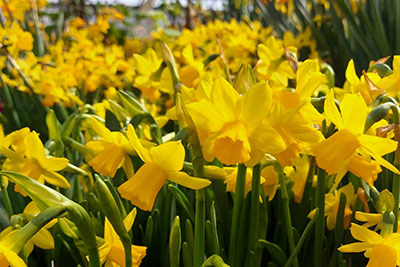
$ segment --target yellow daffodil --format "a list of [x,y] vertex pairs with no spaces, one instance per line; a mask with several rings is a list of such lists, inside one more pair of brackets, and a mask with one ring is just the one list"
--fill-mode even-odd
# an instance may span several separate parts
[[293,70],[290,66],[288,61],[285,59],[284,52],[283,42],[271,35],[267,40],[265,45],[260,43],[257,48],[257,54],[261,61],[257,64],[257,68],[256,70],[261,79],[270,81],[272,87],[285,88],[288,84],[288,79],[292,79],[295,78],[295,74]]
[[377,84],[380,88],[384,88],[389,95],[393,96],[397,96],[400,91],[400,55],[395,55],[393,58],[393,73],[383,78]]
[[144,147],[139,140],[132,125],[128,125],[127,135],[139,156],[145,163],[137,172],[117,189],[123,198],[130,200],[132,204],[144,210],[150,211],[153,207],[155,199],[162,186],[164,185],[167,179],[171,181],[193,189],[198,189],[203,188],[209,185],[210,181],[203,179],[191,177],[184,172],[180,171],[183,167],[185,151],[180,141],[171,141],[149,149]]
[[202,141],[203,153],[206,160],[211,161],[216,158],[226,165],[230,165],[238,163],[247,163],[251,158],[251,154],[257,154],[250,165],[254,165],[263,157],[264,153],[278,153],[284,150],[285,147],[283,142],[273,128],[267,125],[261,125],[261,121],[265,118],[270,111],[272,106],[272,91],[266,83],[259,83],[251,87],[248,92],[241,96],[226,80],[220,77],[214,83],[211,93],[211,101],[200,101],[188,105],[188,110],[194,121],[197,128],[207,133],[207,138]]
[[353,59],[351,59],[348,64],[345,75],[346,75],[347,84],[343,87],[346,92],[353,93],[360,93],[360,94],[364,99],[366,103],[366,104],[370,104],[374,99],[374,95],[370,91],[367,82],[373,82],[375,84],[379,84],[379,83],[381,79],[378,73],[367,73],[365,74],[369,80],[370,81],[366,81],[366,80],[363,74],[359,79],[356,73]]
[[[336,193],[330,193],[325,195],[325,215],[327,218],[326,225],[328,230],[334,230],[336,223],[336,218],[339,206],[341,192],[346,195],[346,204],[344,212],[344,227],[347,229],[349,226],[351,221],[352,211],[351,207],[354,203],[357,197],[357,196],[354,192],[354,186],[350,183],[345,186],[341,187]],[[308,217],[311,218],[315,215],[315,209],[309,213]]]
[[360,226],[356,224],[352,223],[350,230],[353,237],[360,242],[351,243],[351,244],[344,245],[338,248],[339,251],[345,253],[357,253],[365,251],[364,256],[369,259],[367,267],[394,267],[400,265],[400,233],[393,233],[383,237],[377,233],[364,227]]
[[[229,192],[235,192],[236,190],[236,183],[237,173],[238,171],[236,167],[234,170],[227,175],[225,180],[226,186],[226,191]],[[252,184],[252,169],[248,168],[246,170],[245,193],[245,196],[251,190]],[[260,184],[264,183],[265,179],[261,174],[260,183]],[[225,170],[227,170],[226,167]]]
[[[302,199],[303,194],[309,170],[309,165],[310,161],[308,157],[305,155],[292,160],[293,166],[288,166],[284,168],[284,171],[290,179],[291,178],[294,182],[294,186],[293,184],[292,190],[294,194],[294,198],[295,202],[300,203]],[[313,182],[314,181],[316,180],[315,174]]]
[[[104,242],[99,248],[100,259],[102,264],[105,263],[105,266],[125,266],[125,257],[124,248],[122,243],[119,237],[115,231],[113,227],[107,218],[105,218],[104,231]],[[142,260],[146,255],[146,247],[142,246],[132,245],[132,266],[136,267],[140,266]],[[130,231],[136,216],[136,209],[134,209],[125,217],[124,221],[125,230]]]
[[87,163],[96,171],[114,178],[117,169],[122,166],[127,176],[129,177],[133,175],[133,166],[129,155],[136,155],[134,148],[128,138],[120,132],[112,132],[100,122],[92,117],[89,122],[92,129],[99,135],[100,139],[90,141],[85,145],[94,152],[94,157]]
[[136,54],[134,55],[135,61],[136,70],[138,74],[135,79],[134,84],[137,88],[139,88],[146,97],[151,100],[155,100],[159,97],[160,93],[157,88],[159,87],[159,81],[155,80],[154,74],[159,68],[161,64],[162,60],[159,59],[153,49],[149,49],[144,56]]
[[[55,158],[46,156],[44,147],[36,132],[30,132],[23,138],[24,142],[25,150],[23,154],[20,154],[8,148],[2,148],[1,151],[8,159],[3,166],[4,169],[18,172],[38,181],[42,183],[45,181],[50,184],[64,188],[69,188],[70,186],[69,182],[61,175],[56,172],[64,169],[68,164],[68,160],[64,158]],[[19,187],[15,188],[19,190]]]
[[389,139],[363,134],[365,121],[367,116],[368,110],[364,100],[359,94],[346,94],[343,99],[340,105],[341,114],[336,106],[334,101],[333,90],[326,95],[325,108],[325,113],[327,118],[337,126],[338,131],[327,139],[313,146],[312,150],[316,158],[318,166],[326,170],[328,174],[333,174],[337,173],[336,186],[347,171],[351,172],[357,176],[362,178],[369,184],[373,183],[377,178],[378,173],[381,172],[380,164],[398,175],[399,171],[394,166],[382,158],[382,156],[391,152],[397,148],[397,142]]
[[271,165],[262,169],[261,174],[261,175],[265,180],[263,184],[263,187],[265,195],[269,199],[267,200],[272,201],[276,194],[277,190],[279,186],[279,180],[278,175],[273,166]]
[[17,230],[11,231],[7,230],[3,230],[0,234],[0,266],[22,267],[26,267],[27,266],[23,260],[18,255],[19,251],[16,251],[16,244],[15,235],[17,232]]

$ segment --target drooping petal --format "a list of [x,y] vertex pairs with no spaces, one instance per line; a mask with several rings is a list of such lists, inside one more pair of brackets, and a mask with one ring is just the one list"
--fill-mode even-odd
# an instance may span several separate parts
[[42,168],[47,170],[50,171],[59,171],[64,169],[68,164],[69,160],[65,158],[43,158],[39,160],[39,161]]
[[363,98],[358,94],[346,94],[343,99],[340,105],[341,112],[343,120],[343,126],[352,132],[358,134],[363,133],[366,117],[367,117],[368,109]]
[[378,175],[382,170],[377,162],[373,160],[368,161],[362,157],[358,155],[351,157],[350,162],[349,160],[348,170],[358,177],[362,178],[367,183],[371,185],[372,185],[375,180],[377,179]]
[[70,188],[70,185],[66,178],[56,172],[44,170],[41,176],[46,182],[53,185],[58,186],[62,188]]
[[166,171],[177,171],[182,170],[185,156],[185,150],[183,146],[180,141],[169,141],[171,142],[164,143],[158,146],[150,148],[150,155],[153,159],[153,162]]
[[212,183],[208,180],[189,176],[187,173],[183,172],[168,172],[168,180],[179,184],[184,186],[195,190],[200,189],[206,187]]
[[111,244],[116,240],[118,239],[118,237],[112,225],[109,221],[107,217],[105,218],[104,229],[104,238],[105,242]]
[[135,174],[134,176],[117,188],[122,197],[131,201],[132,204],[138,207],[143,210],[147,211],[151,211],[153,207],[155,199],[162,186],[163,186],[167,179],[167,173],[157,165],[153,163],[145,163]]
[[45,228],[41,228],[32,238],[32,240],[36,246],[40,247],[40,248],[49,250],[54,248],[54,241],[53,237],[50,232],[46,229]]

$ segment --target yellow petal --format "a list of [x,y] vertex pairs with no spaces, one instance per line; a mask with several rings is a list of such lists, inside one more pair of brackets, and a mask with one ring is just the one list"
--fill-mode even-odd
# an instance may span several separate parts
[[89,121],[89,124],[90,126],[103,140],[108,142],[111,143],[113,142],[113,138],[112,137],[111,132],[104,124],[100,122],[96,119],[92,117],[91,117]]
[[107,242],[106,242],[101,246],[99,248],[99,255],[101,264],[103,264],[106,260],[109,253],[111,249],[111,244]]
[[252,146],[253,147],[258,149],[265,153],[274,154],[279,153],[285,150],[286,148],[284,141],[279,134],[275,129],[269,126],[265,125],[260,125],[251,133],[250,138]]
[[131,212],[124,218],[123,222],[126,230],[129,231],[130,231],[131,228],[133,224],[136,217],[137,212],[136,208],[133,208]]
[[155,199],[158,193],[164,184],[167,179],[167,173],[157,165],[153,163],[145,163],[135,174],[134,176],[117,188],[122,197],[131,201],[132,204],[138,207],[143,210],[147,211],[151,211],[153,207]]
[[130,156],[126,154],[124,157],[123,164],[122,166],[125,172],[127,178],[134,176],[134,170],[132,162]]
[[382,170],[377,162],[373,160],[368,161],[361,156],[357,155],[354,156],[349,160],[348,170],[358,177],[363,178],[365,182],[371,185],[372,185],[375,180],[377,179],[378,175]]
[[26,265],[24,261],[14,252],[6,249],[3,252],[4,255],[11,267],[26,267]]
[[343,126],[348,129],[354,133],[363,133],[366,117],[367,117],[368,109],[363,98],[358,94],[346,94],[340,105],[341,112],[343,120]]
[[113,240],[118,240],[118,237],[112,225],[109,221],[107,217],[105,217],[104,230],[104,238],[105,242],[112,244],[115,241]]
[[330,120],[340,129],[341,129],[344,127],[342,118],[335,103],[334,92],[335,91],[331,90],[327,93],[326,98],[324,105],[324,110],[327,117]]
[[43,171],[42,176],[47,183],[64,188],[70,188],[70,185],[68,181],[62,175],[55,172],[49,171]]
[[113,178],[117,170],[121,165],[124,159],[125,153],[123,149],[111,143],[101,152],[97,155],[93,159],[89,161],[89,165],[97,172],[107,175]]
[[35,132],[31,132],[25,137],[24,141],[26,146],[26,150],[25,153],[28,158],[32,158],[39,159],[44,157],[45,151],[45,150],[41,141],[39,138],[38,134]]
[[353,85],[355,85],[360,82],[360,80],[357,75],[356,73],[353,59],[351,59],[348,64],[345,75],[347,80]]
[[59,171],[64,169],[68,164],[69,160],[65,158],[44,158],[39,161],[42,168],[47,170],[50,171]]
[[208,131],[213,132],[219,131],[223,127],[223,123],[228,120],[223,116],[218,107],[214,104],[208,101],[204,101],[195,102],[187,105],[187,109],[195,124],[197,128]]
[[137,153],[141,159],[145,162],[151,162],[152,160],[148,150],[142,144],[137,136],[135,131],[132,125],[130,123],[127,127],[127,129],[126,133],[129,140],[132,144]]
[[46,229],[45,228],[41,228],[32,238],[32,240],[36,246],[40,247],[40,248],[49,250],[54,248],[54,241],[53,237],[50,232]]
[[156,147],[152,147],[150,150],[150,155],[152,158],[154,163],[158,165],[161,168],[167,171],[178,171],[182,169],[184,161],[185,155],[185,150],[183,146],[180,141],[171,141],[160,145]]
[[358,139],[362,147],[364,147],[371,151],[375,154],[381,156],[388,154],[396,150],[397,146],[397,142],[393,140],[376,136],[366,135],[362,134],[364,135],[359,136]]
[[382,242],[383,238],[377,233],[364,227],[358,225],[352,222],[350,230],[352,235],[354,239],[365,242],[371,244],[376,244]]
[[346,129],[342,129],[337,132],[331,136],[327,139],[313,146],[312,150],[315,156],[318,166],[326,170],[328,174],[332,174],[337,173],[342,164],[354,153],[359,146],[359,143],[355,135]]
[[213,88],[211,94],[211,99],[213,104],[219,109],[221,113],[225,118],[227,121],[234,120],[235,116],[235,110],[236,104],[240,97],[238,92],[233,88],[231,84],[227,82],[224,78],[220,77],[214,82]]
[[136,54],[134,54],[135,63],[136,71],[140,74],[144,76],[149,76],[153,73],[153,69],[150,64],[148,60],[144,57],[140,55]]
[[199,178],[192,177],[187,174],[184,172],[168,172],[168,180],[179,184],[189,188],[197,190],[206,187],[212,183],[208,180]]
[[396,267],[396,262],[397,256],[396,249],[390,246],[388,246],[384,244],[378,244],[373,247],[370,255],[370,259],[368,263],[367,267]]
[[345,253],[355,253],[362,252],[370,248],[373,245],[363,242],[355,242],[350,244],[344,245],[338,248],[339,251]]
[[398,75],[399,73],[400,75],[400,57],[399,55],[395,55],[393,58],[393,72]]
[[240,118],[244,120],[248,124],[261,121],[267,114],[270,110],[272,105],[272,89],[265,82],[261,82],[254,85],[245,93],[245,95],[241,97],[239,101],[240,113]]

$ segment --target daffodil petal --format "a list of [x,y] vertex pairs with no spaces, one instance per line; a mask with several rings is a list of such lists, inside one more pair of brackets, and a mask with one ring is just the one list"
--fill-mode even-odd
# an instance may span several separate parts
[[168,180],[179,184],[189,188],[197,190],[206,187],[212,183],[208,180],[199,178],[192,177],[187,174],[184,172],[168,172]]
[[355,242],[350,244],[344,245],[338,248],[339,251],[345,253],[355,253],[362,252],[366,250],[372,246],[373,245],[363,242]]
[[43,171],[42,176],[47,183],[64,188],[70,188],[70,185],[66,178],[62,176],[62,175],[55,172],[49,171]]
[[396,150],[397,146],[397,142],[393,140],[376,136],[367,135],[363,134],[358,137],[358,139],[361,145],[362,146],[373,152],[375,154],[381,156],[388,154]]
[[178,171],[182,169],[185,155],[185,151],[183,146],[180,141],[169,141],[171,142],[164,143],[158,146],[150,148],[150,154],[156,164],[163,169],[167,171]]
[[353,132],[358,134],[363,133],[366,117],[367,117],[368,109],[364,100],[359,94],[346,94],[343,99],[340,105],[341,112],[343,120],[343,126]]
[[352,222],[350,230],[353,237],[357,240],[371,244],[376,244],[382,242],[383,238],[377,233],[364,227],[358,225]]
[[152,160],[149,152],[142,144],[137,136],[135,131],[132,125],[130,123],[127,127],[127,129],[126,133],[128,137],[128,138],[132,144],[140,158],[145,162],[151,162]]
[[334,92],[335,91],[331,90],[327,93],[324,105],[324,110],[327,118],[333,122],[339,129],[341,129],[345,126],[343,126],[343,121],[338,109],[335,103]]
[[235,113],[234,115],[236,104],[240,97],[239,93],[233,88],[231,84],[227,82],[223,77],[219,77],[214,83],[211,94],[211,99],[213,104],[218,107],[220,111],[228,121],[235,119]]

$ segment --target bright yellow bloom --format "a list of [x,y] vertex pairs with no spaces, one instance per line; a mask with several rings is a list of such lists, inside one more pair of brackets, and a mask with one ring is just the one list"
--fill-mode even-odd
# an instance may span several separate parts
[[256,70],[259,75],[261,79],[269,81],[272,87],[276,87],[283,88],[287,87],[288,83],[288,79],[292,79],[295,78],[295,74],[289,63],[285,58],[284,53],[283,41],[278,39],[271,35],[267,40],[265,45],[260,43],[257,47],[257,54],[261,61],[257,64],[257,68]]
[[[309,162],[310,164],[309,158],[305,155],[302,156],[297,158],[292,161],[293,165],[294,166],[288,166],[284,168],[284,171],[290,179],[291,178],[294,182],[294,186],[293,184],[292,190],[294,194],[294,198],[295,202],[300,203],[302,199],[303,194],[309,170]],[[315,176],[314,174],[314,180],[312,181],[315,181]]]
[[156,71],[158,70],[161,65],[162,61],[163,60],[159,59],[153,49],[150,48],[143,57],[138,54],[134,54],[136,70],[138,75],[136,77],[134,83],[135,87],[139,88],[146,97],[151,100],[156,100],[160,95],[158,88],[160,85],[155,76]]
[[393,57],[393,73],[383,78],[377,84],[380,88],[384,88],[389,95],[393,96],[397,96],[400,91],[400,55],[397,55]]
[[251,153],[257,153],[254,158],[258,158],[249,165],[254,165],[263,157],[264,153],[279,153],[285,149],[284,143],[275,130],[271,127],[267,125],[261,125],[261,121],[265,118],[270,111],[272,106],[272,91],[266,83],[259,83],[251,87],[248,92],[241,96],[226,80],[220,77],[214,83],[211,93],[211,101],[204,100],[193,103],[187,106],[188,110],[194,121],[197,128],[208,133],[205,140],[201,140],[204,156],[206,160],[211,161],[216,158],[226,165],[249,162],[251,158]]
[[338,250],[344,253],[357,253],[365,251],[364,256],[370,259],[368,263],[367,267],[394,267],[400,265],[400,233],[393,233],[383,237],[377,233],[364,227],[360,226],[356,224],[352,223],[350,230],[353,237],[357,240],[362,241],[341,246]]
[[7,230],[3,230],[0,234],[0,266],[22,267],[26,267],[27,266],[23,260],[18,256],[19,251],[16,251],[16,244],[15,235],[17,232],[17,230],[11,231]]
[[143,146],[138,138],[132,125],[128,125],[127,135],[139,156],[145,163],[137,172],[118,188],[118,190],[122,197],[130,200],[132,204],[144,210],[150,211],[153,207],[155,199],[162,186],[164,185],[167,179],[171,181],[193,189],[198,189],[203,188],[209,185],[210,181],[203,179],[191,177],[184,172],[180,171],[183,167],[185,152],[184,148],[180,141],[171,141],[152,148],[148,149]]
[[[1,153],[5,155],[8,159],[3,166],[4,169],[18,172],[42,183],[45,181],[50,184],[64,188],[69,188],[70,186],[69,182],[61,175],[56,172],[64,169],[68,164],[68,160],[64,158],[54,158],[46,156],[45,149],[37,133],[35,132],[30,132],[23,138],[24,146],[16,146],[24,150],[23,155],[6,147],[1,148]],[[14,137],[18,137],[17,133]],[[12,144],[10,148],[13,148]],[[25,132],[18,132],[21,133]]]
[[[347,82],[344,87],[344,91],[351,93],[360,93],[363,98],[368,105],[378,96],[373,92],[371,91],[363,74],[359,79],[356,73],[353,59],[351,59],[348,64],[345,75],[346,75]],[[370,82],[372,82],[378,85],[381,79],[378,73],[365,73]],[[385,91],[381,92],[382,93]]]
[[87,163],[97,172],[107,175],[113,178],[117,170],[122,166],[127,176],[129,177],[133,175],[133,166],[129,155],[136,155],[134,148],[128,138],[120,132],[112,132],[100,122],[93,118],[91,118],[89,122],[92,129],[100,136],[100,140],[93,140],[87,143],[86,146],[93,151],[95,156]]
[[397,142],[389,139],[363,134],[365,121],[368,113],[368,109],[362,97],[357,94],[346,94],[343,99],[340,105],[341,114],[335,105],[333,91],[331,91],[326,95],[325,108],[325,113],[327,118],[337,126],[338,131],[327,139],[313,146],[312,150],[316,158],[318,166],[326,170],[328,174],[333,174],[338,173],[338,177],[335,184],[337,185],[346,172],[350,171],[357,176],[363,178],[367,183],[372,184],[377,178],[377,174],[381,171],[380,164],[395,173],[400,173],[394,166],[382,158],[382,156],[391,152],[397,148]]
[[[344,227],[346,230],[349,226],[351,221],[352,211],[351,207],[354,203],[357,197],[357,196],[354,192],[354,186],[350,183],[340,188],[336,193],[330,193],[325,195],[325,215],[327,219],[326,225],[328,230],[334,230],[336,223],[336,218],[339,206],[341,193],[344,193],[346,196],[346,204],[344,212]],[[308,217],[311,218],[315,215],[315,209],[309,213]]]
[[[115,231],[113,227],[107,218],[105,218],[104,231],[104,242],[99,249],[101,264],[105,262],[105,266],[125,266],[125,254],[123,245],[119,237]],[[132,266],[136,267],[140,266],[142,260],[146,255],[146,246],[140,246],[132,245]],[[123,222],[126,230],[130,231],[136,216],[136,208],[134,208],[126,217]]]

